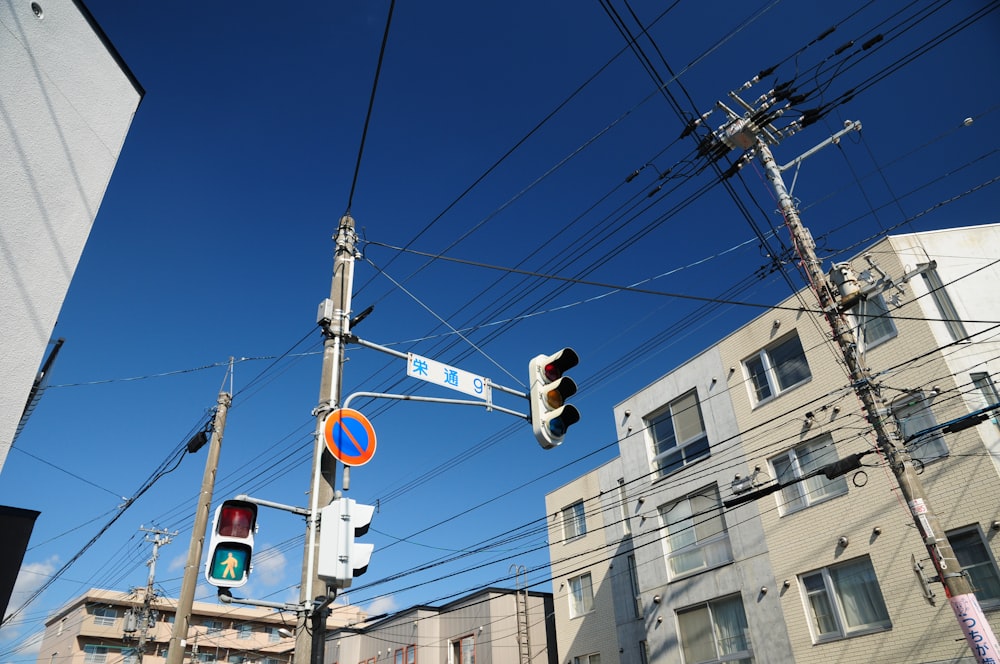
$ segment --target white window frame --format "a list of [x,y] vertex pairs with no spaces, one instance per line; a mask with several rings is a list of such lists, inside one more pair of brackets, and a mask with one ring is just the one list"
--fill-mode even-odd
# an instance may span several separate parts
[[[930,399],[922,392],[915,392],[895,401],[891,406],[891,411],[897,422],[904,441],[911,435],[938,425],[931,406]],[[944,437],[940,431],[933,431],[904,444],[912,459],[925,465],[946,458],[950,453]]]
[[936,270],[926,270],[920,274],[924,283],[941,317],[949,335],[954,342],[967,338],[968,333],[939,275]]
[[[824,466],[839,460],[832,436],[828,433],[794,446],[769,460],[773,477],[780,483],[796,480],[813,473]],[[778,494],[779,514],[782,516],[799,512],[812,506],[846,494],[848,490],[847,479],[842,476],[831,480],[819,473],[801,481],[795,482],[784,488]]]
[[253,629],[253,625],[246,623],[236,624],[237,638],[243,640],[252,638]]
[[620,478],[617,480],[618,488],[618,501],[620,512],[622,527],[624,535],[631,535],[631,528],[629,519],[628,508],[627,494],[625,486],[624,479]]
[[691,390],[674,399],[663,409],[646,418],[646,426],[652,446],[653,463],[657,471],[657,478],[667,477],[699,461],[711,457],[711,448],[704,421],[697,390]]
[[85,664],[103,664],[106,662],[109,651],[109,647],[95,644],[85,644],[84,649],[85,654],[84,661]]
[[205,628],[206,626],[206,634],[218,634],[222,631],[223,627],[223,622],[218,620],[206,619],[202,623]]
[[108,606],[95,606],[93,610],[93,620],[95,625],[100,626],[114,626],[118,617],[118,611],[116,608]]
[[601,660],[600,653],[590,653],[590,654],[579,656],[573,657],[573,664],[600,664]]
[[[1000,403],[1000,394],[989,372],[972,372],[970,375],[970,380],[981,396],[981,403],[980,408],[984,408],[990,406]],[[995,425],[1000,426],[1000,410],[995,410],[990,413],[991,420]]]
[[[852,317],[855,324],[855,336],[861,352],[865,352],[897,336],[898,332],[883,296],[879,294],[873,294],[861,300],[854,308],[852,312]],[[873,338],[871,333],[878,332],[878,336]]]
[[[753,648],[746,616],[746,610],[739,594],[734,594],[680,609],[676,612],[677,624],[677,637],[685,657],[686,664],[720,664],[725,662],[748,661],[753,661]],[[698,633],[698,645],[705,646],[704,638],[710,635],[715,653],[715,658],[688,661],[689,651],[685,650],[685,646],[691,642],[691,636],[685,637],[683,630],[683,616],[703,611],[709,622],[709,629],[702,633]],[[738,605],[742,612],[742,630],[738,637],[729,638],[740,638],[742,649],[726,653],[726,646],[722,643],[721,632],[718,622],[717,615],[724,604],[729,608]]]
[[641,620],[644,616],[644,608],[640,588],[636,560],[634,554],[627,555],[627,564],[629,573],[630,585],[634,599],[635,613],[635,620]]
[[[799,584],[804,605],[814,643],[828,642],[891,629],[892,625],[876,573],[868,555],[850,560],[799,575]],[[835,578],[840,571],[854,568],[870,575],[873,584],[866,592],[867,597],[873,604],[877,601],[880,606],[875,608],[877,613],[879,608],[884,616],[873,622],[849,625],[850,618],[845,607],[842,589]],[[832,629],[822,630],[820,623],[823,617],[827,617],[831,624]],[[818,608],[829,612],[829,616],[817,616]]]
[[[978,524],[947,531],[946,535],[963,569],[968,576],[981,606],[986,609],[1000,608],[1000,573],[991,550],[978,525]],[[963,540],[978,546],[978,552],[970,550],[977,547],[965,547]],[[974,553],[976,560],[972,559]]]
[[[811,381],[812,375],[804,349],[797,331],[793,331],[761,349],[756,353],[743,360],[742,364],[752,404],[754,407],[770,402],[796,387]],[[806,375],[784,384],[781,371],[773,356],[776,350],[782,349],[786,344],[797,343]],[[768,394],[762,394],[763,387],[767,388]],[[759,384],[762,379],[764,384]]]
[[570,578],[567,581],[570,618],[576,618],[588,614],[594,610],[594,598],[592,578],[591,573],[587,572]]
[[583,536],[587,533],[585,508],[582,500],[574,503],[566,507],[561,510],[561,519],[563,531],[563,541],[566,542]]
[[671,581],[687,577],[714,568],[733,563],[733,557],[728,530],[717,485],[711,484],[671,502],[660,506],[659,511],[661,527],[666,534],[663,540],[668,575]]

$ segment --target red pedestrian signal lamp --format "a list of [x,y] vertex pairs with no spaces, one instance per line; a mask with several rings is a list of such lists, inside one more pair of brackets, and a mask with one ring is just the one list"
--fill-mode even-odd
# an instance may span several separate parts
[[576,407],[565,401],[577,392],[577,386],[572,379],[563,374],[578,364],[580,358],[572,348],[565,348],[550,356],[538,355],[529,362],[529,398],[532,429],[537,441],[545,449],[550,449],[561,444],[570,426],[580,421],[580,414]]
[[257,506],[250,502],[239,500],[226,500],[217,508],[214,519],[205,570],[206,580],[212,585],[226,588],[239,587],[246,584],[250,573],[255,531],[257,527]]

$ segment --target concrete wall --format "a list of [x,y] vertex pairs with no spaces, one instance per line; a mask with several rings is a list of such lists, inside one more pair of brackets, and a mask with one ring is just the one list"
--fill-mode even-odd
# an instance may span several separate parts
[[[0,372],[5,378],[0,384],[0,465],[1,469],[65,296],[143,92],[81,4],[68,0],[45,0],[38,3],[8,0],[0,1],[0,21],[5,37],[0,40],[0,187],[0,207],[5,213],[0,229],[0,340]],[[40,17],[33,12],[33,3],[42,8]]]

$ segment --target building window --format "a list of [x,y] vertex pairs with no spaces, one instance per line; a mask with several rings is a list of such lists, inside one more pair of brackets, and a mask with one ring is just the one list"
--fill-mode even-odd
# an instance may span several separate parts
[[452,652],[453,656],[451,660],[451,664],[475,664],[475,640],[473,634],[453,641],[452,646]]
[[952,340],[956,341],[967,338],[968,334],[951,299],[947,293],[938,273],[934,270],[926,270],[921,276]]
[[639,642],[640,662],[642,664],[649,664],[648,654],[648,650],[647,641],[643,640]]
[[262,664],[283,664],[282,660],[276,658],[270,657],[266,657],[262,659]]
[[873,567],[868,557],[863,557],[838,565],[801,575],[800,580],[815,642],[841,639],[859,634],[891,628],[891,624]]
[[625,535],[630,535],[631,533],[628,511],[627,495],[624,480],[620,477],[617,481],[618,485],[618,500],[623,531]]
[[831,480],[819,472],[822,467],[839,460],[831,435],[827,434],[796,446],[769,460],[777,482],[782,483],[794,482],[780,490],[781,514],[788,514],[840,495],[846,494],[848,490],[846,478],[842,476]]
[[684,467],[710,455],[710,448],[698,400],[696,391],[691,391],[670,403],[665,410],[648,419],[647,427],[653,437],[654,459],[660,477],[668,475]]
[[586,533],[586,526],[584,505],[582,500],[567,507],[562,510],[562,520],[564,541],[579,537]]
[[247,661],[247,657],[240,655],[230,655],[227,659],[228,664],[243,664]]
[[593,653],[591,654],[585,655],[573,658],[573,664],[600,664],[601,660],[599,653]]
[[108,648],[109,647],[89,644],[84,646],[85,655],[84,660],[85,664],[105,664],[109,650]]
[[415,645],[411,645],[398,649],[395,652],[394,664],[415,664],[416,659],[415,656]]
[[223,624],[222,621],[214,620],[206,620],[202,623],[207,629],[207,634],[217,634],[221,632],[223,628]]
[[767,401],[794,387],[811,379],[811,373],[797,332],[763,349],[743,362],[748,377],[754,404],[759,404]]
[[728,663],[733,662],[751,664],[753,659],[748,627],[743,606],[738,594],[679,611],[678,612],[679,635],[686,664]]
[[713,484],[674,502],[661,506],[659,510],[662,525],[667,533],[666,541],[668,570],[672,580],[677,578],[731,562],[732,554],[717,486]]
[[635,619],[641,619],[644,617],[644,609],[639,584],[635,555],[629,555],[627,558],[628,569],[633,596],[635,600]]
[[590,573],[586,573],[568,580],[569,585],[570,617],[574,618],[590,612],[593,608],[593,595],[592,582]]
[[897,331],[882,294],[876,294],[860,301],[853,312],[857,330],[856,337],[862,351],[868,350],[897,335]]
[[117,609],[109,606],[95,606],[92,611],[94,618],[94,624],[100,626],[113,626],[118,616],[118,612]]
[[210,651],[208,652],[201,652],[196,654],[196,660],[203,663],[210,664],[216,661],[216,653]]
[[242,623],[236,626],[237,634],[237,639],[250,639],[252,636],[253,628],[251,624]]
[[278,627],[270,626],[266,629],[269,637],[269,642],[277,642],[281,640],[281,635]]
[[[980,403],[980,408],[984,408],[996,405],[1000,402],[1000,394],[989,373],[984,372],[970,373],[970,378],[973,385],[978,391],[981,396]],[[996,424],[1000,425],[1000,414],[996,411],[992,411],[992,421]]]
[[897,421],[906,448],[912,458],[920,462],[925,463],[948,456],[948,449],[945,441],[940,431],[933,431],[916,437],[916,434],[936,426],[937,422],[930,407],[929,400],[921,393],[913,393],[904,398],[899,400],[892,404],[892,412]]
[[983,607],[994,608],[1000,607],[1000,575],[980,532],[977,526],[947,532],[946,535],[963,570],[969,576],[979,602]]

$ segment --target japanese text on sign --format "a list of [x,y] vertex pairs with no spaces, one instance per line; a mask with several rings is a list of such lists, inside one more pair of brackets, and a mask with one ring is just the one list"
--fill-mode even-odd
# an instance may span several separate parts
[[424,357],[409,353],[407,359],[407,375],[479,398],[490,401],[490,387],[488,381],[484,378]]

